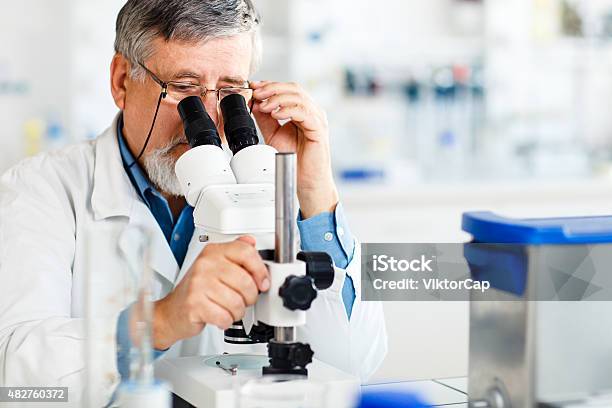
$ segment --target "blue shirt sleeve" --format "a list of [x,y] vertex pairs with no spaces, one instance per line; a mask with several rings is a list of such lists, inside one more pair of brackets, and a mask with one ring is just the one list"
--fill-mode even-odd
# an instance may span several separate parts
[[[132,306],[129,306],[121,312],[118,318],[117,323],[116,339],[117,345],[117,364],[119,372],[123,381],[127,381],[130,376],[130,355],[133,345],[129,333],[129,319],[130,311]],[[166,350],[163,351],[154,349],[153,357],[156,359],[163,354]]]
[[[320,251],[327,252],[332,258],[335,266],[344,269],[352,261],[355,245],[354,238],[347,224],[341,203],[338,203],[334,212],[324,212],[305,220],[301,217],[301,211],[298,215],[297,225],[300,233],[301,249],[305,251]],[[342,290],[342,296],[348,318],[350,318],[355,297],[355,290],[351,276],[346,275]]]

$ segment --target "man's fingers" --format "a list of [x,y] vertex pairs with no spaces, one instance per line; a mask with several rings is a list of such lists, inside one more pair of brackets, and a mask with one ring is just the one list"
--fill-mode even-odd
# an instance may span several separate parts
[[261,80],[263,81],[253,81],[249,82],[249,85],[253,90],[261,88],[266,85],[273,82],[274,81],[265,80]]
[[206,293],[207,298],[230,313],[233,322],[242,319],[246,305],[241,295],[230,287],[218,281],[214,288]]
[[284,93],[282,94],[275,95],[267,99],[261,103],[259,109],[263,112],[268,113],[273,111],[280,106],[293,106],[301,104],[304,102],[304,98],[300,94],[296,93]]
[[308,114],[303,106],[298,105],[294,106],[283,107],[271,113],[272,117],[277,120],[290,120],[296,126],[304,132],[304,134],[309,140],[316,141],[320,140],[319,135],[307,132],[314,132],[320,128],[318,118],[312,115]]
[[247,307],[256,303],[258,292],[258,287],[253,277],[246,270],[235,264],[231,264],[231,266],[227,267],[220,276],[220,280],[226,285],[230,287],[241,295],[245,304]]
[[300,86],[294,83],[274,82],[269,82],[259,87],[255,88],[253,93],[253,97],[258,100],[263,100],[268,98],[275,94],[290,93],[300,93],[301,91]]
[[254,248],[256,245],[256,240],[253,236],[249,235],[245,235],[238,238],[236,239],[238,240],[249,244],[253,246]]
[[307,116],[305,110],[302,106],[284,106],[279,109],[271,113],[271,116],[278,120],[287,120],[289,119],[298,124],[305,130],[311,130],[311,126],[309,126],[313,119]]
[[228,329],[232,324],[235,320],[229,311],[212,300],[208,299],[206,307],[200,317],[202,321],[208,324],[212,324],[224,330]]
[[273,118],[267,113],[260,111],[260,104],[259,100],[254,102],[252,111],[258,126],[261,131],[264,138],[267,141],[269,137],[273,135],[280,127],[278,121]]
[[236,240],[228,245],[228,248],[225,255],[229,260],[240,265],[252,275],[260,291],[266,291],[270,288],[269,274],[268,270],[258,252],[254,246],[240,240]]

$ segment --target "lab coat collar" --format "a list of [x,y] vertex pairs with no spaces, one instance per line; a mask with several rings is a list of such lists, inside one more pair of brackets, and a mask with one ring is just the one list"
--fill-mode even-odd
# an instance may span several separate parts
[[117,123],[120,113],[115,118],[111,126],[100,135],[96,141],[95,150],[95,157],[94,176],[91,203],[95,219],[99,220],[115,216],[130,216],[132,207],[137,200],[137,193],[131,185],[123,166],[118,144],[117,133]]

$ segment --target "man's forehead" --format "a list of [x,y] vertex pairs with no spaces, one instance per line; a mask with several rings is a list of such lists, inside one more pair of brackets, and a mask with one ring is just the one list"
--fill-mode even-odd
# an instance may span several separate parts
[[250,38],[243,35],[219,38],[203,42],[166,41],[158,40],[154,41],[155,52],[151,60],[158,68],[161,75],[165,75],[165,80],[181,80],[192,79],[200,81],[208,81],[213,80],[239,84],[244,83],[248,78],[252,55],[252,47]]

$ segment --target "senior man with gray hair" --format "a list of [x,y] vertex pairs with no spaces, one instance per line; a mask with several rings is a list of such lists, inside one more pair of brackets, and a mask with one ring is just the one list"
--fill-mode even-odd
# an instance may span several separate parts
[[[111,66],[111,93],[120,111],[109,129],[95,140],[26,160],[3,174],[0,186],[0,386],[68,386],[72,402],[81,400],[84,384],[86,341],[84,280],[87,273],[99,279],[122,265],[116,259],[107,259],[102,265],[87,265],[87,233],[111,230],[109,245],[118,245],[115,240],[132,225],[147,225],[153,229],[151,265],[155,273],[153,344],[158,357],[220,353],[223,346],[223,330],[242,318],[246,307],[255,303],[258,292],[269,290],[269,274],[255,246],[255,238],[246,236],[229,243],[203,245],[194,235],[192,208],[184,202],[173,165],[189,148],[176,105],[187,96],[200,96],[226,145],[218,103],[225,95],[238,92],[252,103],[254,116],[266,143],[283,152],[297,152],[297,184],[300,213],[297,221],[302,249],[326,251],[333,257],[337,272],[333,286],[315,301],[297,338],[311,344],[318,358],[365,380],[377,369],[386,354],[386,334],[381,304],[359,300],[360,253],[343,215],[331,169],[327,116],[298,84],[268,81],[248,82],[260,60],[259,16],[250,0],[129,0],[117,15],[115,54]],[[109,398],[120,379],[129,373],[129,349],[134,338],[136,314],[127,306],[107,324],[115,346],[96,357],[102,361],[105,384],[99,384],[103,401]]]

